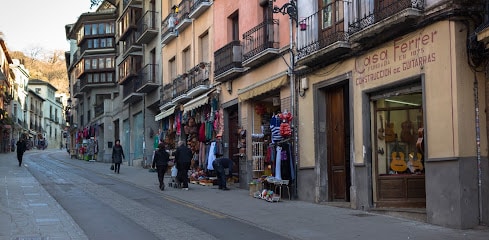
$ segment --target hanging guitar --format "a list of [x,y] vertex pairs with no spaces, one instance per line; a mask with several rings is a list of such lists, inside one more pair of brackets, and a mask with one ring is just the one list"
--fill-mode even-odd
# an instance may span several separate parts
[[409,155],[408,166],[409,170],[413,173],[418,173],[422,171],[424,169],[422,161],[422,154],[418,151],[418,147],[416,147],[414,152],[411,152]]
[[385,135],[385,131],[383,123],[383,119],[382,115],[379,115],[381,127],[378,130],[378,135],[377,135],[379,140],[384,140],[385,136],[384,133]]
[[391,157],[392,159],[390,164],[390,168],[394,171],[398,173],[406,171],[408,167],[405,160],[405,156],[404,153],[398,145],[397,137],[396,135],[395,141],[395,145],[393,149],[392,150]]

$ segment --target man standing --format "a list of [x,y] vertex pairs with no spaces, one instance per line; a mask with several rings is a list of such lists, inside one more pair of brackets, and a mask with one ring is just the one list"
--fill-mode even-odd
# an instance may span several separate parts
[[190,169],[191,163],[193,156],[191,149],[186,146],[184,141],[179,141],[178,143],[178,147],[175,152],[175,155],[176,167],[178,171],[177,176],[178,181],[183,184],[182,185],[182,189],[184,190],[188,190],[188,170]]
[[16,144],[17,146],[17,157],[19,164],[19,168],[22,165],[23,155],[26,150],[27,147],[26,144],[25,136],[23,134]]
[[220,190],[229,190],[226,185],[227,182],[226,175],[231,176],[232,176],[233,161],[231,159],[227,158],[219,158],[214,160],[212,164],[214,169],[216,172],[218,180]]
[[155,151],[152,164],[152,169],[156,168],[157,170],[159,184],[159,188],[163,191],[165,186],[164,183],[164,175],[167,170],[168,166],[168,162],[170,161],[169,154],[166,152],[164,143],[159,143],[158,145],[158,149]]

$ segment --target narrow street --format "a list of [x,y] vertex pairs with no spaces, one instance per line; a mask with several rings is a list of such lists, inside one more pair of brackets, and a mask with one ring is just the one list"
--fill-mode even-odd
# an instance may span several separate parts
[[[31,150],[26,153],[22,168],[18,167],[15,154],[3,154],[0,160],[1,191],[0,198],[0,239],[175,239],[338,239],[373,239],[386,240],[390,239],[463,240],[486,240],[489,236],[489,229],[463,230],[449,229],[420,222],[349,209],[317,204],[296,200],[282,200],[273,204],[250,196],[248,191],[231,186],[231,191],[221,191],[215,186],[190,185],[190,191],[185,191],[167,187],[163,192],[158,189],[156,175],[141,167],[122,165],[120,174],[113,174],[109,169],[110,164],[70,159],[65,150]],[[378,229],[390,228],[379,238]]]
[[97,173],[75,165],[67,164],[61,160],[68,156],[59,151],[44,151],[39,154],[26,154],[26,161],[29,170],[54,199],[65,209],[83,230],[89,239],[242,239],[287,239],[277,234],[270,232],[226,216],[217,212],[202,209],[197,206],[169,198],[155,189],[149,189],[114,178],[106,174]]

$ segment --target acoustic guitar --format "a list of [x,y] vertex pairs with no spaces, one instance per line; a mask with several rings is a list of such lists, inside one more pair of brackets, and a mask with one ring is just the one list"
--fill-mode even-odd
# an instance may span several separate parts
[[398,172],[402,172],[406,171],[408,167],[405,160],[405,156],[403,151],[401,151],[396,138],[395,145],[392,152],[391,157],[392,159],[390,164],[390,168],[395,171]]
[[422,158],[422,154],[418,152],[418,151],[417,147],[415,151],[410,153],[409,155],[409,159],[408,164],[407,163],[409,169],[412,173],[421,172],[424,168],[423,169],[423,164],[421,160]]
[[385,135],[385,131],[383,123],[383,119],[382,115],[379,115],[381,127],[378,130],[378,139],[380,140],[384,140],[385,136],[384,133]]
[[416,139],[414,134],[413,131],[413,125],[411,121],[410,120],[409,110],[407,110],[407,120],[401,123],[401,129],[402,127],[401,134],[401,141],[404,142],[408,143],[409,145],[413,143],[415,140]]

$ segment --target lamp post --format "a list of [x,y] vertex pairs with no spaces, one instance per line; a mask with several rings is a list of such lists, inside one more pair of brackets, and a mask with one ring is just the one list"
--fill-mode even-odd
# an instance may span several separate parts
[[[296,104],[295,75],[295,59],[294,50],[295,46],[294,35],[294,22],[297,29],[298,25],[298,13],[297,4],[296,0],[290,0],[280,7],[273,5],[273,13],[280,13],[283,15],[289,15],[289,44],[290,64],[288,67],[288,73],[290,80],[291,102],[291,113],[293,117],[291,120],[291,127],[294,140],[294,147],[295,169],[294,190],[294,195],[297,196],[297,177],[298,155],[298,135],[296,126],[295,122],[297,117]],[[277,0],[270,0],[270,3],[273,4]]]

